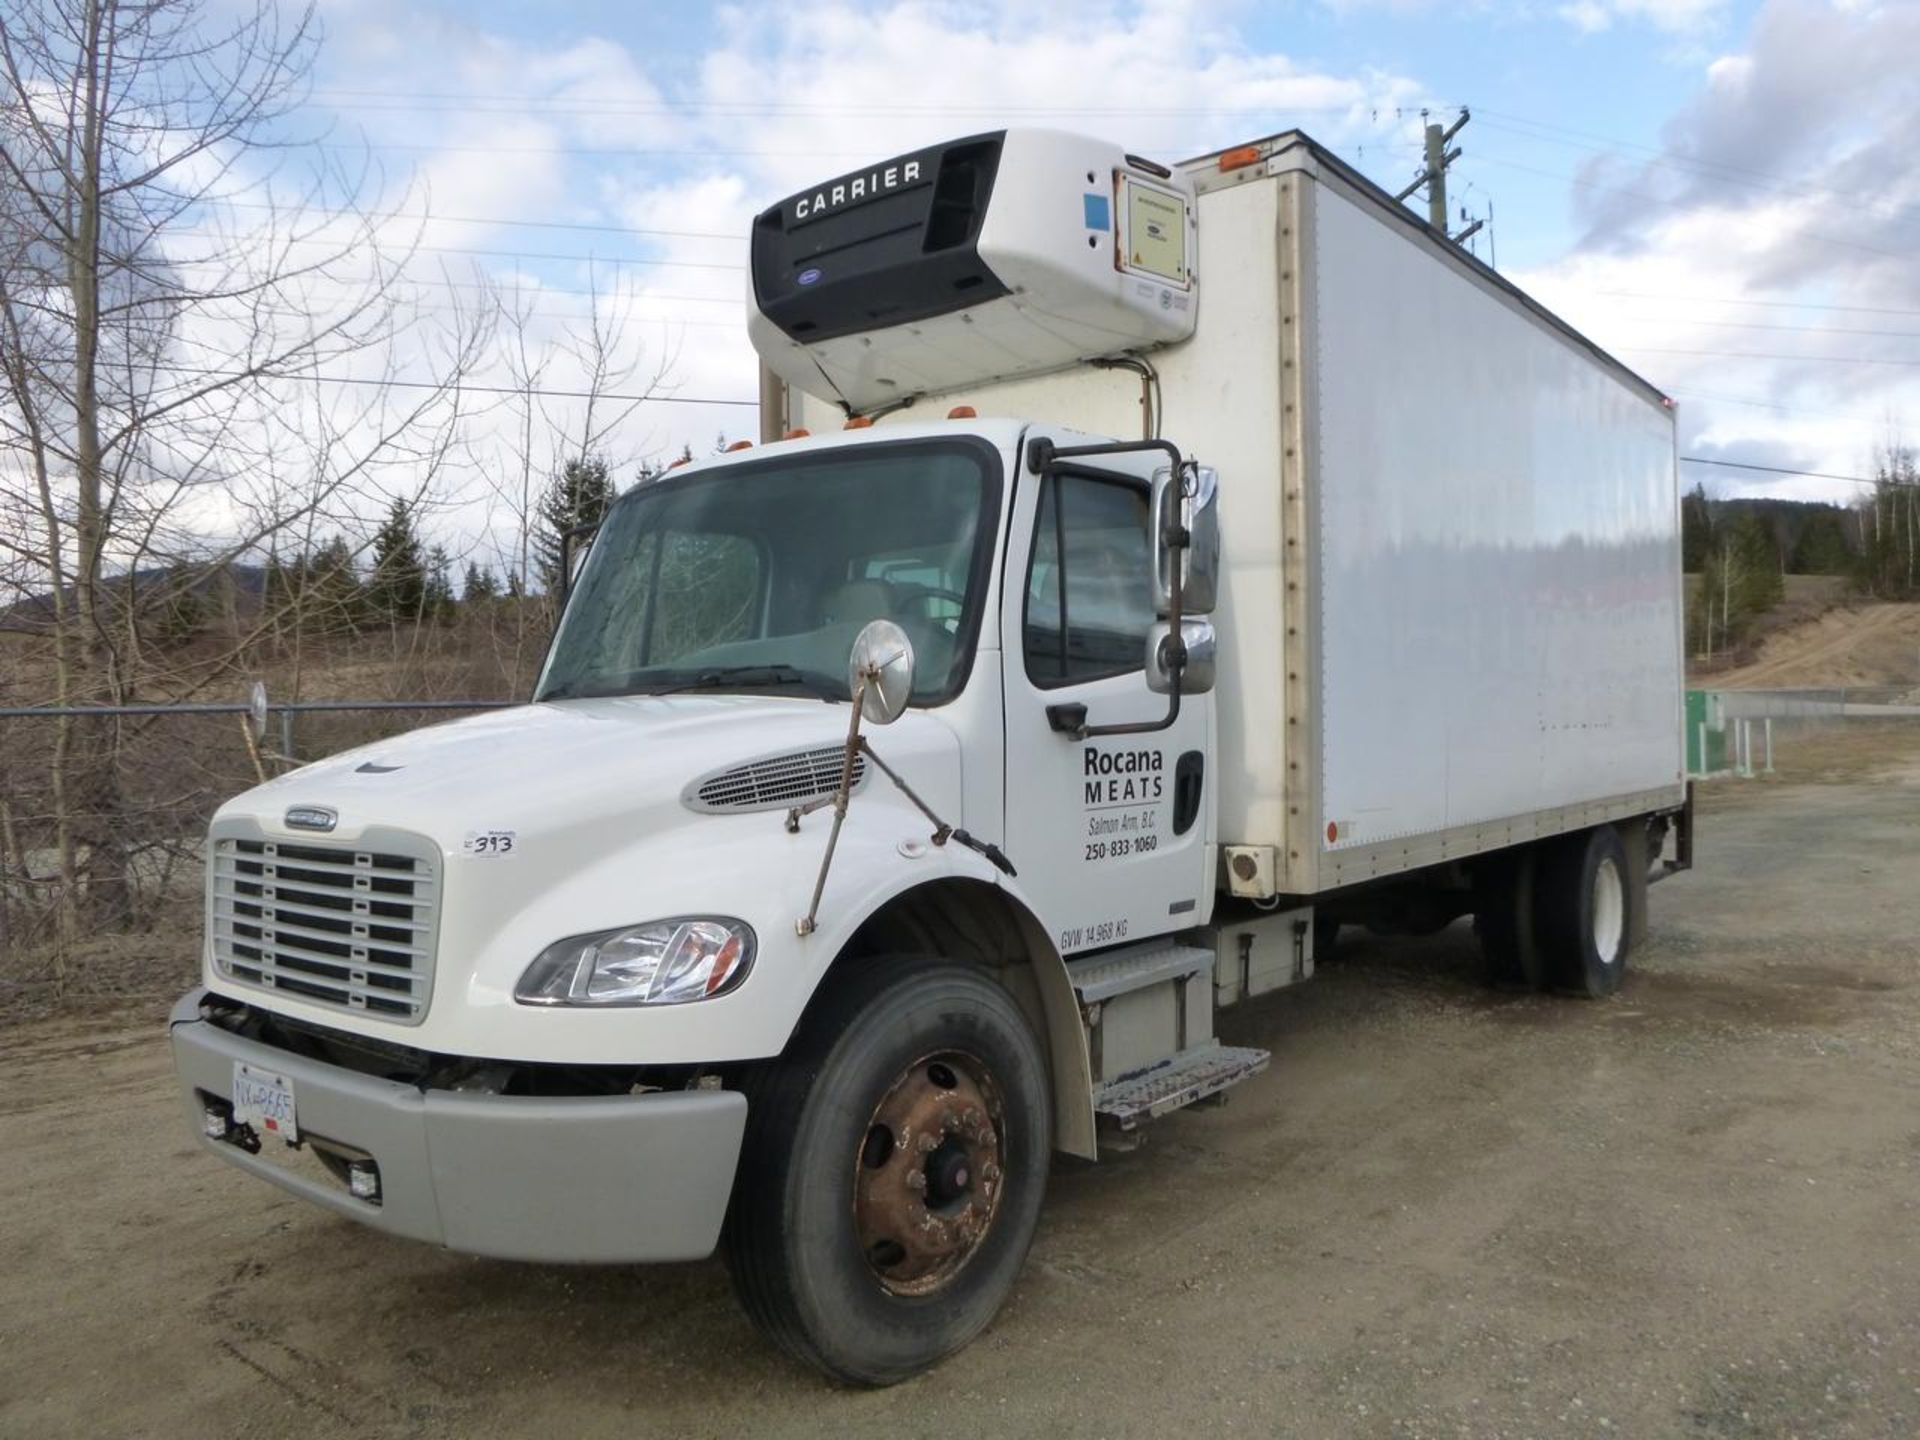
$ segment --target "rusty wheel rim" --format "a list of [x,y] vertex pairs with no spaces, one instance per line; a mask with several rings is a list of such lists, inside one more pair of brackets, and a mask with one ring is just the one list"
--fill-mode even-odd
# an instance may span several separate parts
[[896,1295],[921,1297],[948,1285],[978,1250],[995,1218],[1003,1190],[1002,1148],[1005,1120],[999,1090],[978,1059],[955,1051],[926,1055],[902,1072],[878,1103],[862,1135],[855,1163],[854,1217],[857,1236],[867,1263],[884,1289]]

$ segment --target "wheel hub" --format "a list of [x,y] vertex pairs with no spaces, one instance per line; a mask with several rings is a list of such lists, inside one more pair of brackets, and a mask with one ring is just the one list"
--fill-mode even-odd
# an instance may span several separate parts
[[854,1206],[856,1233],[869,1264],[886,1290],[903,1295],[932,1294],[952,1279],[977,1250],[996,1214],[1002,1190],[1002,1142],[1004,1114],[999,1094],[984,1066],[971,1056],[950,1053],[926,1057],[907,1069],[886,1092],[871,1116],[857,1160]]
[[1606,857],[1596,868],[1593,899],[1593,942],[1596,954],[1603,965],[1612,966],[1619,958],[1625,931],[1625,887],[1619,868],[1611,857]]

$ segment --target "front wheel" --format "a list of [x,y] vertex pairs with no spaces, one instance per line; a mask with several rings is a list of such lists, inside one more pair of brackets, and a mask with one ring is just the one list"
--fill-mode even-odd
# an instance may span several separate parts
[[1044,1054],[1013,996],[978,970],[934,959],[881,957],[820,998],[787,1053],[748,1083],[749,1121],[726,1232],[726,1255],[735,1290],[753,1323],[783,1348],[841,1381],[884,1386],[908,1378],[969,1342],[992,1320],[1012,1288],[1036,1228],[1051,1152],[1051,1113]]

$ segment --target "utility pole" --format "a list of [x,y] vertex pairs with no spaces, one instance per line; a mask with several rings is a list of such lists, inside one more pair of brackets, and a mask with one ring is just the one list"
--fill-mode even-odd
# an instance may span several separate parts
[[[1417,178],[1394,198],[1402,202],[1424,186],[1427,190],[1430,226],[1441,235],[1456,242],[1462,241],[1480,228],[1478,222],[1457,235],[1449,234],[1446,189],[1446,168],[1462,154],[1460,147],[1448,148],[1448,143],[1470,120],[1470,111],[1463,106],[1456,121],[1449,127],[1430,121],[1425,124],[1425,167]],[[1426,121],[1430,112],[1423,109],[1420,116]]]

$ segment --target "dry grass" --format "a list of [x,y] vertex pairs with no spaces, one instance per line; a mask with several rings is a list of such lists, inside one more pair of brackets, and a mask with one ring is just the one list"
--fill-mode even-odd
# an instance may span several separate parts
[[66,946],[50,943],[0,949],[0,1031],[18,1023],[59,1014],[102,1014],[133,1009],[157,1019],[197,977],[202,910],[197,898],[169,902],[163,920],[146,933],[100,935]]
[[[223,800],[255,783],[238,716],[178,716],[76,723],[115,726],[112,754],[119,797],[113,823],[129,852],[134,915],[131,930],[55,943],[56,852],[51,775],[55,725],[37,717],[0,722],[0,786],[15,848],[0,847],[0,1022],[65,1009],[95,1009],[105,1000],[172,994],[191,981],[199,932],[200,847],[208,818]],[[188,684],[194,671],[215,665],[233,637],[210,632],[167,661],[174,673],[146,675],[138,699],[163,701],[183,692],[200,701],[242,701],[257,678],[273,699],[498,699],[527,694],[547,638],[537,607],[500,604],[451,624],[370,633],[356,638],[304,642],[301,656],[264,654],[199,688]],[[295,756],[305,762],[447,717],[443,711],[302,715],[295,730]],[[55,690],[43,636],[0,634],[0,704],[50,704]],[[266,737],[269,750],[281,744],[277,722]]]
[[1920,720],[1847,720],[1825,725],[1776,730],[1774,774],[1760,774],[1749,779],[1727,776],[1700,783],[1696,802],[1702,809],[1727,809],[1761,802],[1782,786],[1845,784],[1908,772],[1920,764]]

